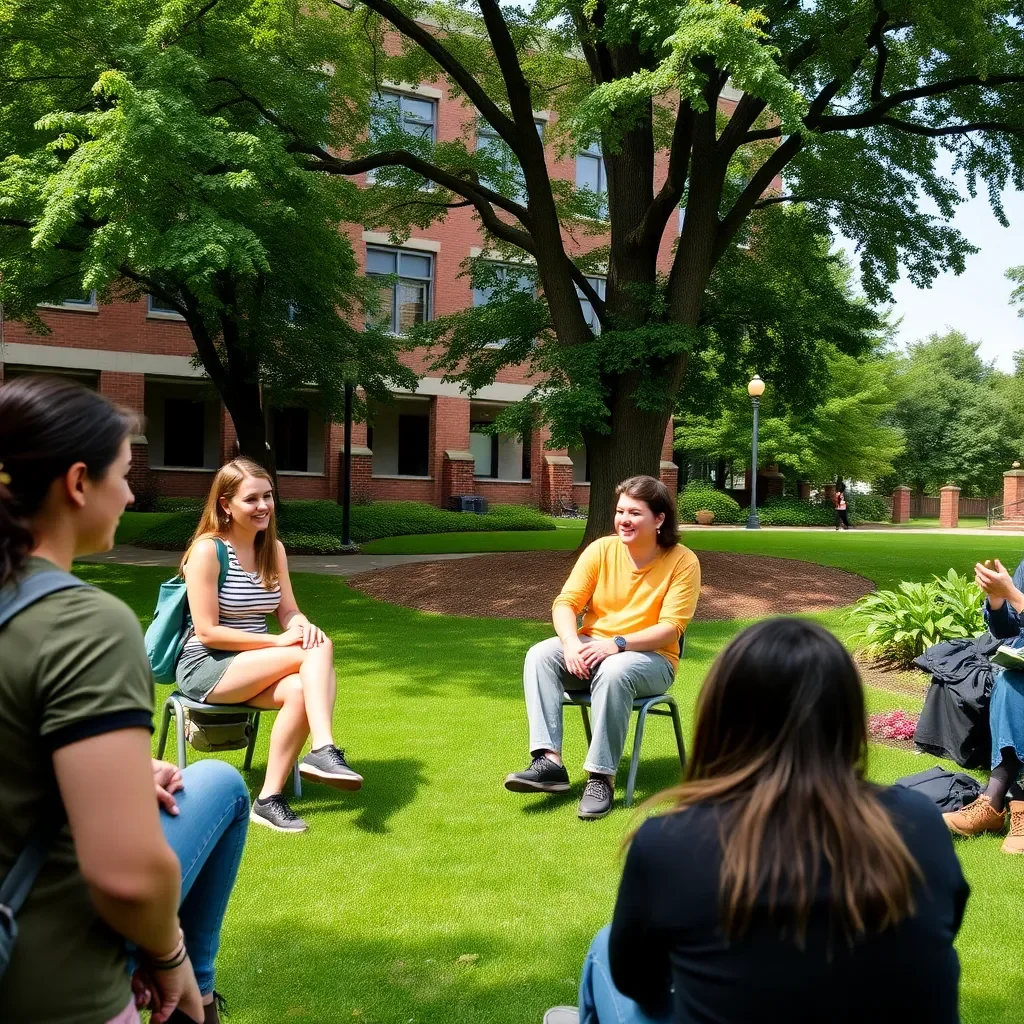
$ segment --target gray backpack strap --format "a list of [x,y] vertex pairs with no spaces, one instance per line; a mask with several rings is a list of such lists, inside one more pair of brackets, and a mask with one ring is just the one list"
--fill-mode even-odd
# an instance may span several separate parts
[[[0,884],[0,914],[13,918],[24,904],[39,872],[46,860],[53,841],[62,823],[62,818],[35,828],[14,865]],[[26,578],[15,587],[0,593],[0,628],[37,601],[55,592],[86,585],[83,581],[68,573],[56,570],[38,573]]]

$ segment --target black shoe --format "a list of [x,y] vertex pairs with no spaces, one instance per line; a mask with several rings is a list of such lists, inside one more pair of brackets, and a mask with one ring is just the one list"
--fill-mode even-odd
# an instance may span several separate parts
[[299,771],[302,778],[311,782],[319,783],[339,789],[352,791],[361,789],[363,782],[363,777],[353,770],[347,763],[344,756],[344,751],[332,745],[327,745],[310,752],[300,762]]
[[249,820],[280,832],[305,832],[308,828],[308,824],[293,812],[283,795],[277,794],[264,799],[258,799],[253,802]]
[[592,775],[587,782],[583,795],[578,806],[578,817],[583,820],[594,820],[602,818],[608,814],[612,809],[614,794],[613,787],[606,776],[598,775]]
[[556,793],[567,792],[570,787],[568,772],[563,765],[558,765],[547,757],[542,755],[534,758],[529,767],[524,771],[507,775],[504,784],[506,789],[515,792],[541,792]]

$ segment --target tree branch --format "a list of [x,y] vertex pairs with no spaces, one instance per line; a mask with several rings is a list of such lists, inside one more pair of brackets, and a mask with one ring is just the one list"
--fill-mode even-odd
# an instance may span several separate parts
[[1002,132],[1020,135],[1024,135],[1024,125],[1011,125],[1004,122],[988,121],[948,126],[939,128],[922,125],[894,117],[883,117],[879,123],[901,131],[926,137],[933,138],[962,134],[978,131]]
[[220,0],[207,0],[207,2],[191,17],[182,24],[178,29],[176,34],[171,38],[162,41],[161,45],[165,47],[173,45],[179,41],[187,32],[191,27],[199,21],[215,7],[219,4]]
[[671,145],[666,179],[644,216],[632,239],[639,249],[646,249],[656,244],[664,232],[668,219],[681,200],[688,174],[694,127],[694,113],[688,101],[679,104]]
[[872,102],[878,103],[883,97],[882,89],[886,65],[889,54],[884,38],[885,26],[888,21],[889,15],[887,11],[879,9],[878,19],[876,23],[876,28],[869,39],[869,45],[874,45],[878,55],[870,93]]
[[457,84],[499,135],[519,155],[518,138],[512,120],[492,101],[485,88],[441,43],[438,38],[388,0],[363,0],[364,4],[389,22],[404,36],[419,45]]

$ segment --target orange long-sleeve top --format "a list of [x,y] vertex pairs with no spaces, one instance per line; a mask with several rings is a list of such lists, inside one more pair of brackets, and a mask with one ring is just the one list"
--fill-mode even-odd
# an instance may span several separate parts
[[580,632],[602,639],[629,634],[662,623],[671,623],[677,630],[674,640],[657,651],[672,663],[674,671],[678,665],[678,641],[694,614],[700,590],[700,564],[694,552],[681,545],[661,550],[649,564],[637,570],[625,546],[617,536],[607,536],[592,542],[581,554],[553,606],[566,605],[577,615],[587,609]]

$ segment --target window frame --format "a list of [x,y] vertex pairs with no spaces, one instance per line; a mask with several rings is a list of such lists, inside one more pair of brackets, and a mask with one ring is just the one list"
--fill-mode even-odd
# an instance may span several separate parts
[[[437,141],[439,119],[438,115],[439,103],[435,97],[393,88],[381,88],[374,93],[371,102],[370,129],[372,140],[373,124],[373,108],[379,98],[386,96],[394,97],[397,101],[399,120],[402,130],[411,135],[416,134],[408,129],[406,114],[403,109],[403,101],[410,100],[427,104],[431,107],[432,117],[430,124],[430,145],[436,145]],[[433,190],[436,184],[424,177],[421,189],[428,191]],[[366,173],[366,182],[372,184],[376,179],[375,168]],[[429,123],[418,118],[411,118],[408,123],[419,125],[426,125]]]
[[[599,143],[593,143],[589,146],[576,154],[576,186],[578,190],[591,192],[599,197],[604,197],[599,210],[599,219],[606,222],[609,218],[609,207],[607,181],[607,169]],[[580,159],[597,161],[598,172],[597,179],[599,187],[596,192],[587,186],[580,184]]]
[[[520,268],[521,264],[505,262],[498,260],[484,260],[503,275],[507,275],[510,271],[516,274],[521,280],[524,276]],[[477,308],[490,304],[490,298],[483,302],[477,302],[477,296],[485,290],[473,284],[472,291],[472,307]],[[498,350],[505,347],[508,339],[501,339],[486,344],[485,348],[492,350]],[[532,280],[532,295],[536,299],[538,290],[537,282]],[[527,289],[519,289],[525,292]]]
[[[519,185],[515,199],[521,201],[527,197],[524,173],[522,167],[511,148],[507,145],[496,130],[484,119],[478,117],[475,138],[474,152],[480,152],[480,142],[482,137],[489,140],[485,147],[496,142],[501,150],[502,172],[506,174],[510,173],[516,176],[516,180]],[[534,118],[534,122],[540,139],[543,145],[545,123],[543,119]],[[483,177],[479,183],[497,192],[496,184]]]
[[365,276],[369,278],[392,278],[394,282],[392,289],[392,306],[389,333],[397,337],[406,337],[400,330],[400,325],[398,307],[402,278],[401,265],[402,255],[419,258],[426,258],[430,264],[429,277],[425,278],[407,276],[406,280],[420,284],[426,282],[427,290],[423,323],[431,322],[434,318],[434,296],[436,272],[436,253],[429,251],[367,243],[365,268],[369,267],[369,257],[371,252],[391,253],[395,255],[395,272],[391,274],[384,274],[365,269]]
[[[594,334],[598,336],[601,332],[601,323],[591,303],[582,292],[577,285],[576,292],[586,319],[586,309],[590,308],[590,317],[587,322]],[[602,300],[606,299],[607,275],[585,275],[586,279],[594,288]]]
[[154,307],[154,297],[151,293],[147,293],[147,318],[183,321],[185,318],[177,311],[168,307]]

